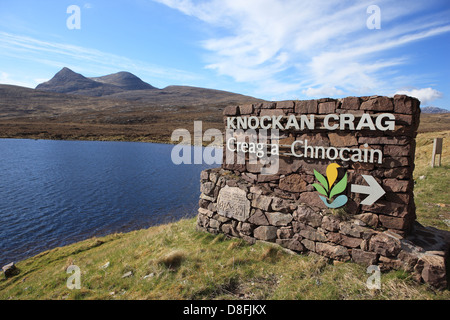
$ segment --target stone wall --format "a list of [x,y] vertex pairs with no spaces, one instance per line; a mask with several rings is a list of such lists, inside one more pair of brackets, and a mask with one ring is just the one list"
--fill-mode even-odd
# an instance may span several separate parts
[[432,228],[426,228],[417,223],[413,223],[411,235],[403,237],[391,231],[374,228],[377,220],[370,214],[362,213],[352,216],[334,214],[328,209],[320,209],[305,204],[300,200],[284,199],[261,187],[248,182],[232,172],[219,168],[202,171],[201,176],[201,192],[197,220],[197,228],[214,234],[223,233],[231,237],[241,238],[252,244],[259,240],[274,242],[283,247],[299,253],[314,252],[334,260],[351,261],[367,266],[378,265],[383,272],[392,269],[402,269],[413,273],[416,280],[420,282],[426,282],[441,290],[447,286],[445,261],[450,241],[449,233]]
[[[417,280],[426,282],[438,288],[446,287],[446,275],[445,260],[448,255],[450,240],[449,233],[431,228],[426,228],[415,222],[415,212],[412,175],[414,167],[415,139],[420,116],[419,100],[398,94],[392,98],[382,97],[350,97],[342,99],[324,99],[304,101],[286,101],[227,107],[224,111],[225,126],[229,126],[229,120],[235,117],[254,117],[275,116],[284,124],[289,116],[314,115],[316,123],[314,128],[282,130],[277,141],[267,141],[281,145],[289,145],[298,140],[308,140],[312,146],[338,147],[382,150],[382,160],[369,162],[302,158],[294,157],[280,148],[278,172],[262,174],[263,161],[252,163],[247,153],[244,163],[228,163],[224,160],[222,167],[203,171],[201,175],[201,192],[198,214],[198,228],[213,233],[223,233],[253,243],[258,240],[274,242],[285,248],[301,253],[311,251],[335,260],[346,261],[351,260],[364,265],[379,265],[382,270],[403,269],[412,272]],[[348,178],[348,184],[343,194],[349,199],[343,208],[331,209],[320,199],[314,184],[318,182],[314,171],[325,173],[331,162],[340,167],[339,180],[345,172]],[[344,127],[340,130],[327,130],[324,121],[326,114],[353,114],[356,121],[366,114],[374,118],[386,112],[395,115],[395,127],[385,131],[367,129],[357,130]],[[371,175],[386,193],[370,205],[361,204],[368,195],[352,192],[351,185],[367,185],[364,176]]]
[[[228,107],[224,111],[224,117],[242,116],[247,117],[254,116],[291,115],[314,114],[319,122],[315,130],[289,131],[281,133],[279,144],[291,143],[296,140],[309,140],[312,145],[357,148],[365,147],[383,150],[382,164],[370,163],[302,159],[286,156],[280,156],[278,173],[271,175],[260,175],[262,164],[228,164],[224,162],[222,167],[242,176],[245,180],[266,189],[283,198],[297,200],[324,209],[325,205],[319,198],[312,185],[315,181],[313,170],[325,172],[328,163],[335,162],[347,171],[349,183],[364,184],[363,174],[372,175],[386,192],[384,196],[371,206],[359,205],[364,196],[350,195],[350,188],[347,188],[348,201],[344,209],[352,214],[366,214],[374,227],[379,226],[404,235],[408,233],[415,219],[415,214],[412,173],[414,168],[415,138],[419,123],[420,109],[418,100],[404,95],[397,95],[393,98],[381,97],[350,97],[342,99],[324,99],[304,101],[287,101]],[[395,115],[395,129],[391,131],[365,130],[348,130],[330,131],[322,128],[320,121],[327,114],[352,114],[357,117],[366,112],[374,116],[388,112]]]

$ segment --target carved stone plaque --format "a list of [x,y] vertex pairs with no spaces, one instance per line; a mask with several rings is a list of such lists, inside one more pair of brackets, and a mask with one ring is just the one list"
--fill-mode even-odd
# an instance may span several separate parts
[[235,187],[227,187],[221,189],[218,196],[217,205],[217,210],[219,214],[226,217],[235,219],[239,221],[244,221],[248,219],[250,214],[250,202],[247,198],[247,195],[245,191],[239,188]]

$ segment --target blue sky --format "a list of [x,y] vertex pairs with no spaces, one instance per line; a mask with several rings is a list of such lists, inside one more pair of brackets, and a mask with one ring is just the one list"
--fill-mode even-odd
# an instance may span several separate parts
[[[31,87],[49,79],[64,66],[87,76],[98,76],[121,71],[130,71],[149,83],[160,88],[170,85],[187,85],[226,90],[269,100],[300,99],[372,95],[410,94],[419,98],[424,106],[431,105],[450,109],[450,4],[449,0],[403,1],[367,1],[233,0],[144,0],[112,1],[94,0],[84,1],[42,0],[38,1],[0,0],[0,82]],[[81,28],[71,30],[65,24],[71,14],[66,11],[71,4],[80,7]],[[368,29],[367,24],[374,12],[366,12],[370,5],[376,5],[380,10],[380,29]]]

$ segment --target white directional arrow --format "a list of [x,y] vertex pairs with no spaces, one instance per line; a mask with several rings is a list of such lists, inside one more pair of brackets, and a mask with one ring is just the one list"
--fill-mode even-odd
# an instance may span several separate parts
[[363,205],[371,205],[375,202],[382,196],[386,193],[384,189],[379,185],[375,178],[369,175],[362,175],[362,176],[368,184],[368,186],[358,185],[352,184],[351,187],[351,192],[356,193],[368,194],[368,196],[360,203]]

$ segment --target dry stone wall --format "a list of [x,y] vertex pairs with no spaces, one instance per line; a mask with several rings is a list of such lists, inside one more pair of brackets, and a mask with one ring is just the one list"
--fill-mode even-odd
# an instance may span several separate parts
[[[415,221],[415,212],[412,175],[414,167],[415,139],[420,116],[419,100],[407,96],[397,95],[392,98],[384,97],[350,97],[342,99],[325,99],[302,101],[286,101],[227,107],[224,111],[224,122],[229,132],[225,139],[223,167],[203,171],[201,175],[201,188],[197,224],[199,229],[241,238],[251,243],[261,240],[274,242],[285,248],[301,253],[310,251],[335,260],[356,262],[365,265],[379,265],[382,270],[403,269],[412,272],[417,280],[426,282],[438,288],[446,288],[446,269],[445,264],[450,242],[449,233],[435,229],[423,227]],[[232,154],[234,163],[227,161],[225,154],[228,149],[236,150],[236,140],[238,126],[246,124],[254,127],[257,120],[262,122],[258,125],[268,127],[275,122],[280,129],[279,137],[269,137],[266,143],[280,146],[277,171],[266,175],[262,169],[268,162],[250,160],[250,153],[244,154],[244,161],[238,162],[237,152]],[[315,171],[327,176],[330,182],[330,163],[337,171],[336,181],[348,179],[341,196],[346,199],[345,205],[339,208],[332,208],[325,203],[334,199],[322,200],[317,188],[318,177]],[[306,141],[313,152],[315,147],[333,149],[342,150],[342,156],[330,159],[319,157],[298,157],[299,151],[291,147],[296,141],[304,141],[297,146],[305,147]],[[368,194],[353,186],[365,186],[367,191],[370,176],[383,192],[372,204],[364,204]],[[293,117],[302,122],[302,115],[314,117],[314,126],[288,126]],[[365,150],[379,150],[371,161],[360,161]],[[351,158],[350,151],[356,149],[364,151],[353,151],[356,156]],[[291,146],[284,151],[282,146]],[[364,124],[357,129],[361,120]],[[384,119],[376,120],[379,115]]]
[[[371,206],[359,204],[365,196],[354,195],[350,197],[351,189],[347,188],[348,201],[344,209],[352,214],[365,214],[374,227],[380,226],[403,235],[407,234],[415,219],[415,214],[412,173],[414,168],[415,138],[419,123],[420,111],[418,100],[404,95],[397,95],[393,98],[381,97],[350,97],[342,99],[324,99],[304,101],[288,101],[229,107],[224,110],[225,119],[235,117],[249,117],[303,115],[314,115],[317,122],[315,130],[289,130],[280,132],[279,144],[283,145],[290,144],[297,140],[303,141],[307,140],[311,146],[346,148],[375,149],[382,150],[383,158],[381,163],[343,161],[338,159],[333,161],[280,155],[278,173],[270,175],[260,174],[262,164],[251,164],[247,160],[245,164],[223,162],[222,167],[242,176],[247,181],[272,191],[282,198],[292,199],[324,209],[326,205],[321,201],[312,185],[316,181],[313,170],[324,173],[328,164],[335,162],[347,171],[349,184],[365,184],[362,175],[372,175],[385,191],[385,195]],[[331,131],[323,128],[323,117],[328,114],[350,114],[355,116],[355,122],[364,114],[369,114],[375,119],[377,115],[391,113],[396,117],[394,130],[381,131],[368,129]]]

